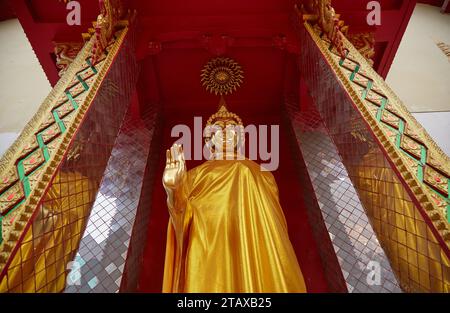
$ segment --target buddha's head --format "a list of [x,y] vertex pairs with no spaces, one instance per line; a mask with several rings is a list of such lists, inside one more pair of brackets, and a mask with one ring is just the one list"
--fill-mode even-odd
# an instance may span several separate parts
[[219,110],[208,119],[205,131],[205,140],[212,153],[236,153],[239,147],[244,141],[244,129],[242,121],[239,116],[227,110],[225,102],[222,97],[219,107]]

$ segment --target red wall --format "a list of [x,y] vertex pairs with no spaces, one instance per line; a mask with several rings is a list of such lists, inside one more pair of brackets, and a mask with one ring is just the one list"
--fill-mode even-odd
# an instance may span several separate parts
[[10,19],[15,18],[15,13],[9,5],[9,4],[7,0],[0,0],[0,21],[2,21]]

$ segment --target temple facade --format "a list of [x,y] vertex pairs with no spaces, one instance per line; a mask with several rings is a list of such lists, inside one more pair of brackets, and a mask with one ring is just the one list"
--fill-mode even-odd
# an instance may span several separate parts
[[308,292],[450,292],[450,160],[385,81],[415,5],[416,0],[376,1],[380,6],[369,7],[365,0],[201,1],[191,4],[186,1],[110,0],[90,1],[13,0],[6,12],[17,16],[53,88],[15,142],[0,159],[0,292],[161,292],[163,288],[168,213],[165,192],[161,181],[166,163],[166,151],[182,134],[187,165],[191,169],[207,160],[203,150],[204,127],[209,116],[217,111],[219,101],[239,115],[245,125],[254,126],[257,138],[245,133],[246,157],[266,166],[274,176],[290,239]]

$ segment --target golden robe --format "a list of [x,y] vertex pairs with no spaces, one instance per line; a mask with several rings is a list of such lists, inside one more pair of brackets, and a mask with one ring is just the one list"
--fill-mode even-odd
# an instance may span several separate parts
[[[286,220],[279,202],[277,185],[271,172],[262,172],[259,165],[249,160],[211,160],[189,171],[184,185],[183,196],[186,200],[184,214],[177,216],[172,215],[168,227],[163,288],[163,292],[306,292],[305,283],[293,248],[288,236]],[[177,249],[177,235],[181,236],[180,245],[182,249]],[[179,270],[179,287],[175,282]]]

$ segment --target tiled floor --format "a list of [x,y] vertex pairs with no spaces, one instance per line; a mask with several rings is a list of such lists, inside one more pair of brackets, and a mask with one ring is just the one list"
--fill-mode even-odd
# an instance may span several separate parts
[[337,152],[336,147],[327,134],[323,127],[314,130],[299,126],[303,130],[297,134],[300,139],[302,152],[322,213],[325,222],[343,273],[349,292],[401,292],[398,283],[387,258],[377,239],[355,190]]

